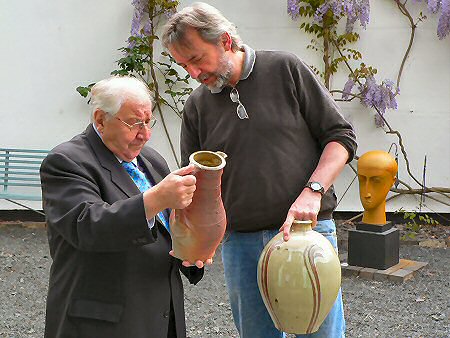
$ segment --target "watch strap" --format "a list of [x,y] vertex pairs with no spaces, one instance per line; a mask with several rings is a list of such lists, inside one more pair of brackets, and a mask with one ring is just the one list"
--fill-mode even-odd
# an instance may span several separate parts
[[311,181],[304,186],[310,189],[314,192],[318,192],[323,196],[325,192],[325,191],[323,187],[320,183],[321,182]]

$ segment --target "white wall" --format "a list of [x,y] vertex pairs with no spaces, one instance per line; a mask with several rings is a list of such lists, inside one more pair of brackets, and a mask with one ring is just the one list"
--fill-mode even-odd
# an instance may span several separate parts
[[[108,76],[120,54],[117,49],[123,46],[129,34],[132,7],[129,0],[63,1],[50,0],[14,1],[0,0],[0,40],[2,44],[0,95],[0,147],[50,148],[84,130],[89,120],[89,111],[85,100],[74,90],[77,86],[91,83]],[[419,24],[413,48],[406,63],[401,83],[401,94],[398,98],[399,107],[398,111],[388,111],[386,117],[393,128],[401,132],[413,174],[421,180],[423,160],[427,154],[427,186],[450,187],[450,158],[449,154],[450,134],[450,36],[440,42],[436,35],[437,17],[427,13],[429,19]],[[207,2],[221,10],[236,25],[243,41],[257,49],[281,49],[294,52],[312,65],[320,66],[320,56],[305,48],[312,37],[299,32],[300,22],[293,22],[286,12],[286,1],[217,0]],[[367,30],[360,30],[361,40],[356,47],[362,52],[366,63],[379,69],[379,79],[396,79],[398,70],[409,40],[410,32],[407,21],[390,0],[371,1],[371,19]],[[373,112],[357,103],[340,103],[344,115],[353,123],[357,132],[359,145],[358,155],[373,149],[387,150],[398,139],[373,126]],[[152,137],[151,144],[164,154],[173,170],[175,165],[160,123]],[[354,211],[361,210],[356,180],[340,203],[338,210]],[[394,211],[400,208],[413,209],[418,205],[416,197],[398,198],[388,205],[388,211]],[[335,186],[340,196],[355,176],[347,166]],[[167,118],[170,122],[175,144],[178,152],[179,119],[170,113]],[[426,206],[433,211],[450,212],[448,207],[426,198]],[[340,89],[347,78],[344,72],[333,79],[334,88]],[[405,163],[401,158],[399,177],[414,186],[405,171]],[[413,17],[426,10],[423,4],[411,4]],[[0,202],[0,209],[16,208],[8,203]],[[195,1],[181,1],[182,7]]]

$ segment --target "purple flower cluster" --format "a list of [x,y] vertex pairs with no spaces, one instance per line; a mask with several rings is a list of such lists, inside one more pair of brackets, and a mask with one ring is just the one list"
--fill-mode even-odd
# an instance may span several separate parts
[[[314,16],[314,21],[321,23],[325,14],[328,12],[331,6],[331,3],[329,2],[325,2],[315,11]],[[336,13],[333,10],[333,14],[335,17],[339,17],[340,15]]]
[[299,0],[287,0],[287,13],[291,16],[292,20],[296,20],[298,17],[299,16],[300,2]]
[[441,0],[441,15],[439,19],[437,30],[437,34],[439,38],[439,39],[443,40],[450,32],[450,0]]
[[345,16],[347,17],[346,30],[347,33],[352,31],[355,23],[359,20],[360,23],[363,28],[366,28],[370,18],[370,5],[369,0],[326,0],[316,11],[314,16],[315,22],[322,22],[323,17],[330,9],[337,22],[341,17]]
[[177,11],[176,5],[178,5],[178,1],[176,0],[168,0],[167,2],[170,4],[175,4],[175,6],[170,9],[167,9],[164,14],[165,14],[166,18],[169,19],[174,15]]
[[148,5],[148,1],[146,0],[132,0],[131,4],[135,8],[131,24],[131,30],[130,32],[131,36],[138,37],[140,36],[140,33],[141,23],[143,19],[146,6]]
[[[371,76],[366,78],[360,78],[360,80],[365,80],[365,82],[359,85],[359,89],[361,98],[361,103],[368,107],[376,108],[380,113],[382,117],[387,109],[397,109],[397,102],[395,98],[397,94],[394,87],[394,83],[390,80],[386,79],[381,84],[377,84],[374,77]],[[342,97],[343,100],[348,100],[356,83],[352,77],[349,77],[344,86]],[[377,126],[381,126],[385,124],[379,115],[376,115],[375,120]]]
[[428,0],[428,10],[433,13],[435,13],[439,10],[440,4],[440,0]]
[[342,95],[342,99],[347,100],[349,99],[350,95],[355,84],[355,82],[353,78],[349,77],[346,83],[345,83]]
[[[445,38],[450,32],[450,0],[426,0],[428,10],[433,13],[437,13],[440,11],[440,15],[437,28],[437,34],[440,40]],[[422,0],[415,0],[415,2],[422,2]]]
[[[396,94],[394,88],[394,83],[390,80],[384,80],[381,84],[377,84],[373,76],[366,79],[364,84],[359,88],[363,97],[362,102],[365,106],[376,108],[383,117],[386,109],[397,109],[397,102],[395,98]],[[382,126],[384,124],[381,118],[376,114],[375,121],[377,126]]]
[[345,8],[345,12],[348,18],[347,20],[346,29],[347,32],[352,32],[355,22],[359,20],[361,26],[365,29],[369,22],[370,16],[370,5],[369,0],[356,0],[352,1],[349,1]]

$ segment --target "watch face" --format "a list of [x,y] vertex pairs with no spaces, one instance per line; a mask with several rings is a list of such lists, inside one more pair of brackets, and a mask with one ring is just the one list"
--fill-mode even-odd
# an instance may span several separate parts
[[321,190],[321,185],[317,182],[312,182],[311,184],[311,188],[315,191],[317,191]]

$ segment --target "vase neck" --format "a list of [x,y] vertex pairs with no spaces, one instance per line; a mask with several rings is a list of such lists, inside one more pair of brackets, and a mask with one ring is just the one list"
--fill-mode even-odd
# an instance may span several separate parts
[[312,221],[302,221],[294,220],[293,224],[292,222],[291,230],[295,232],[304,232],[311,231],[312,229]]

